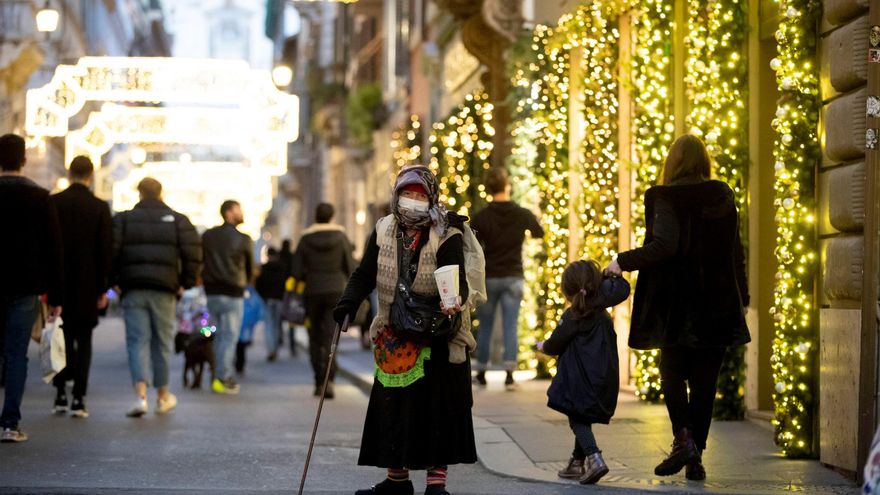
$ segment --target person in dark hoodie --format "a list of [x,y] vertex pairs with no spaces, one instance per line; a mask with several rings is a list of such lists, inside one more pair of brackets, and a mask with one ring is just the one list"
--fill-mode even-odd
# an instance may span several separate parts
[[609,472],[591,428],[594,423],[608,424],[616,408],[619,391],[619,361],[617,349],[617,338],[612,320],[605,309],[623,302],[629,296],[630,284],[621,277],[610,277],[603,279],[599,265],[594,261],[579,260],[570,264],[563,272],[561,289],[569,305],[557,327],[546,342],[538,343],[538,349],[549,355],[559,356],[557,371],[547,392],[549,407],[568,416],[570,426],[575,436],[575,445],[568,464],[558,475],[563,478],[578,480],[582,484],[594,484]]
[[619,254],[606,270],[617,275],[624,271],[639,271],[632,313],[629,346],[635,349],[660,349],[660,368],[661,384],[674,436],[672,451],[654,470],[657,476],[672,476],[686,467],[686,479],[703,481],[707,475],[701,458],[708,437],[720,368],[727,348],[749,343],[750,337],[745,318],[745,308],[749,303],[743,247],[739,235],[738,215],[733,192],[727,184],[711,179],[711,161],[704,143],[693,135],[684,135],[674,142],[664,164],[662,184],[651,188],[645,194],[646,237],[642,247]]
[[4,443],[24,442],[29,438],[20,428],[21,406],[28,369],[27,351],[32,328],[39,314],[39,296],[48,292],[49,320],[53,321],[61,315],[63,298],[62,242],[57,213],[48,192],[21,174],[26,162],[25,139],[12,133],[0,136],[0,209],[6,213],[4,220],[4,242],[0,242],[0,258],[2,262],[0,269],[0,341],[4,358],[5,380],[4,402],[0,422],[2,429],[0,440]]
[[227,200],[222,203],[220,211],[224,224],[205,231],[202,237],[204,252],[204,265],[203,278],[209,314],[218,327],[214,337],[214,350],[217,361],[216,374],[212,381],[212,389],[215,393],[226,394],[238,394],[239,387],[234,378],[234,367],[237,347],[242,326],[245,289],[252,279],[253,273],[253,243],[250,237],[238,230],[237,226],[243,223],[243,214],[240,203],[233,200]]
[[316,207],[315,224],[305,230],[300,240],[293,258],[292,274],[296,280],[305,282],[304,294],[307,317],[309,321],[309,347],[311,362],[314,373],[315,388],[314,392],[316,396],[320,394],[320,387],[326,374],[327,366],[331,366],[331,379],[327,389],[326,398],[333,398],[334,392],[332,384],[335,373],[336,363],[329,363],[329,354],[334,328],[333,310],[342,295],[349,277],[355,269],[351,245],[341,226],[330,223],[335,213],[334,207],[327,203],[321,203]]
[[518,320],[524,289],[522,250],[526,232],[537,238],[544,237],[544,231],[534,214],[511,200],[511,187],[507,170],[501,167],[494,167],[487,172],[483,182],[487,193],[492,194],[492,202],[474,216],[471,225],[484,248],[486,267],[487,302],[478,308],[477,315],[479,322],[477,341],[477,382],[481,385],[486,385],[485,375],[490,355],[492,334],[497,308],[501,309],[504,348],[504,363],[507,373],[505,384],[509,391],[515,389],[513,374],[517,364],[518,342]]
[[278,249],[269,247],[268,252],[268,260],[261,268],[255,283],[255,289],[266,304],[266,314],[265,337],[267,349],[267,361],[275,362],[281,342],[281,333],[283,324],[282,315],[285,286],[288,274],[280,258]]

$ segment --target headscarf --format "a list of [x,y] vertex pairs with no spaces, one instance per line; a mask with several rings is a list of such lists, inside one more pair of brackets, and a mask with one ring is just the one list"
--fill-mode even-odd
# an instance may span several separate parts
[[[439,200],[439,191],[436,177],[425,165],[413,165],[402,169],[398,175],[392,194],[391,205],[391,211],[398,223],[406,229],[419,229],[429,226],[433,226],[441,238],[445,234],[448,227],[447,209]],[[428,212],[419,212],[401,209],[399,205],[400,194],[406,186],[412,184],[421,185],[428,197],[429,207]]]

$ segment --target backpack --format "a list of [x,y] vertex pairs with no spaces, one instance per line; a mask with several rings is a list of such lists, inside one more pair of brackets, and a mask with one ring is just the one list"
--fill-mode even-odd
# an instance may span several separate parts
[[471,308],[475,308],[487,301],[487,292],[485,278],[485,270],[486,264],[483,249],[476,236],[473,230],[468,223],[464,223],[463,236],[466,279],[468,283],[469,293],[469,297],[467,303],[470,304]]

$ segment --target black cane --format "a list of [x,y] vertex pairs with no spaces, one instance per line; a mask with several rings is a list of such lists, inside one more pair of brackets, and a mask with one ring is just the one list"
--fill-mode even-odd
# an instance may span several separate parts
[[316,436],[323,407],[326,392],[330,377],[334,359],[340,337],[342,331],[348,331],[349,322],[349,316],[346,316],[342,324],[336,326],[334,333],[330,350],[328,363],[321,391],[319,403],[310,441],[307,455],[299,489],[298,495],[302,495],[303,493]]

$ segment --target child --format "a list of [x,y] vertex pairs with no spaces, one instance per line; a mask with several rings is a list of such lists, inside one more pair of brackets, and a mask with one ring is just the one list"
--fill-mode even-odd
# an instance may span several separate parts
[[596,261],[581,261],[572,262],[565,270],[562,277],[562,291],[570,307],[565,311],[559,324],[547,341],[538,344],[538,349],[549,355],[558,355],[557,372],[547,392],[549,407],[568,416],[570,426],[575,435],[575,446],[567,467],[558,473],[560,477],[579,480],[580,484],[594,484],[609,471],[602,457],[591,428],[594,423],[608,424],[616,408],[619,386],[617,340],[612,321],[605,308],[619,304],[629,296],[630,287],[627,281],[618,277],[604,278]]

